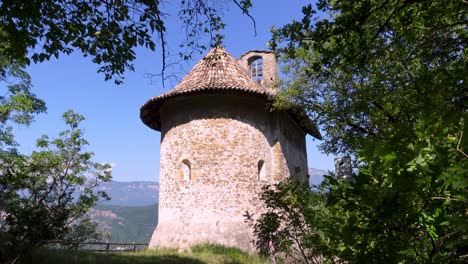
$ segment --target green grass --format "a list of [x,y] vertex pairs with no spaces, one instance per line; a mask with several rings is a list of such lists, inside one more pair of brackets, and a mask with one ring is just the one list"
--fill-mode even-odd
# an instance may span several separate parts
[[186,252],[180,253],[175,250],[164,249],[152,250],[147,250],[135,253],[102,253],[78,251],[66,250],[57,250],[43,249],[37,250],[30,255],[25,257],[21,263],[28,264],[60,264],[64,263],[71,264],[131,264],[161,263],[174,264],[182,263],[191,264],[213,264],[217,263],[228,264],[265,264],[270,263],[268,259],[246,253],[239,249],[212,244],[205,244],[192,247],[192,252]]

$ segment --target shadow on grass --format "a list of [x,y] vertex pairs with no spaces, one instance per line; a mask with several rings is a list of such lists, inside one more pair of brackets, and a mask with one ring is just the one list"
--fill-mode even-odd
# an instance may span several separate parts
[[147,250],[134,253],[104,253],[69,250],[64,250],[40,248],[20,260],[21,264],[115,264],[146,264],[153,263],[176,264],[182,263],[185,264],[213,264],[217,263],[230,264],[262,264],[269,263],[269,259],[257,255],[244,252],[238,248],[228,247],[216,244],[204,244],[191,247],[191,252],[184,252],[180,253],[173,249],[165,249]]
[[56,250],[40,249],[25,257],[21,263],[28,264],[63,264],[61,263],[74,264],[129,264],[163,263],[172,264],[186,263],[189,264],[206,264],[206,263],[197,259],[186,256],[182,256],[174,252],[163,252],[156,254],[146,255],[148,254],[112,253],[105,253],[87,252],[66,250]]
[[222,261],[219,263],[228,264],[259,264],[270,263],[269,259],[255,254],[250,254],[238,248],[226,246],[218,244],[208,243],[196,245],[191,248],[193,254],[198,256],[207,255],[212,257],[210,258],[218,257]]

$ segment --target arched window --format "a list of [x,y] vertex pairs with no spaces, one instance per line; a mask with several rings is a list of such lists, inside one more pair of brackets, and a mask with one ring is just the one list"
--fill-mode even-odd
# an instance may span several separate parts
[[182,180],[187,180],[185,181],[191,180],[191,173],[190,162],[186,159],[185,158],[182,162],[181,166],[181,170]]
[[256,80],[258,81],[263,79],[263,60],[261,57],[257,57],[249,63],[249,65],[251,73],[251,77]]
[[265,169],[264,162],[263,160],[259,160],[258,163],[258,180],[265,179]]

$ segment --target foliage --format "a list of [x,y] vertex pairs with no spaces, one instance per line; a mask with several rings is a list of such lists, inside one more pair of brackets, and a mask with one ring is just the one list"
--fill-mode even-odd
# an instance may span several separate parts
[[[63,237],[63,241],[74,242],[79,241],[77,242],[88,241],[98,241],[103,240],[104,234],[98,231],[97,223],[87,215],[85,215],[76,220],[75,224],[72,224]],[[77,249],[78,245],[71,243],[69,244],[64,244],[63,248]]]
[[323,150],[330,153],[355,153],[357,148],[367,148],[369,138],[381,142],[382,138],[389,140],[391,133],[403,138],[410,138],[420,118],[429,119],[425,126],[433,125],[433,130],[456,125],[455,131],[448,131],[459,138],[461,111],[466,108],[466,55],[467,34],[465,17],[467,4],[460,1],[327,1],[321,0],[318,5],[319,11],[327,12],[331,19],[321,19],[310,6],[303,7],[304,17],[302,21],[295,21],[273,32],[273,39],[270,44],[281,56],[291,79],[284,84],[286,96],[307,109],[309,113],[326,133]]
[[[24,70],[25,64],[20,61],[8,59],[4,54],[8,44],[0,40],[0,84],[2,88],[2,93],[0,96],[0,153],[4,153],[16,150],[12,147],[16,145],[13,137],[11,123],[25,125],[29,125],[33,119],[33,115],[46,111],[45,103],[34,95],[31,91],[32,86],[30,76]],[[0,39],[7,34],[0,31]]]
[[[365,182],[335,180],[334,176],[328,175],[322,184],[311,189],[294,181],[287,181],[271,186],[266,186],[261,198],[265,203],[267,210],[256,220],[252,215],[247,219],[252,223],[257,247],[265,254],[269,254],[267,244],[272,243],[276,252],[298,263],[339,263],[346,261],[353,263],[425,263],[429,262],[442,263],[462,263],[466,245],[466,236],[464,232],[465,211],[455,211],[462,207],[458,204],[439,206],[436,218],[426,214],[427,209],[422,212],[414,212],[411,204],[393,205],[400,201],[404,195],[391,199],[387,196],[394,195],[394,190],[380,190],[382,194]],[[429,236],[445,232],[449,234],[434,239]],[[355,174],[356,179],[362,181],[367,178]],[[457,222],[456,226],[450,226],[450,221]],[[408,216],[419,217],[413,220]]]
[[[5,59],[0,57],[0,82],[6,85],[5,86],[6,90],[0,98],[0,123],[4,125],[8,120],[20,124],[27,125],[31,123],[34,114],[35,114],[45,111],[45,104],[33,94],[30,92],[31,84],[30,76],[23,70],[23,65],[15,62],[7,63]],[[7,139],[7,137],[2,137],[3,141]]]
[[[24,70],[24,64],[17,61],[11,61],[4,56],[4,51],[7,46],[4,42],[0,41],[0,83],[3,91],[0,97],[0,168],[4,168],[3,163],[4,158],[10,159],[18,155],[16,148],[17,144],[14,139],[12,123],[28,125],[32,122],[33,115],[45,111],[45,103],[30,92],[31,86],[31,81],[30,77]],[[14,236],[5,232],[5,219],[6,217],[4,201],[9,198],[2,187],[0,190],[0,260],[11,253],[11,242]],[[3,169],[0,171],[1,181],[3,181]],[[0,31],[1,37],[7,34]]]
[[[311,191],[308,185],[292,180],[287,180],[272,186],[265,186],[260,199],[265,203],[266,211],[257,219],[252,215],[246,214],[248,223],[252,225],[256,238],[255,242],[257,247],[263,254],[268,255],[279,252],[285,255],[286,258],[294,261],[294,263],[321,263],[328,261],[333,261],[341,244],[337,242],[337,239],[329,239],[335,234],[334,230],[340,229],[343,217],[340,217],[340,212],[331,207],[327,207],[327,197],[323,193]],[[274,252],[270,251],[274,248]]]
[[[94,192],[93,188],[100,183],[111,179],[109,164],[102,164],[91,161],[92,153],[83,151],[87,143],[78,124],[85,118],[71,111],[64,113],[63,117],[69,129],[60,133],[58,138],[51,140],[46,135],[37,140],[38,150],[29,155],[24,155],[14,152],[9,155],[5,154],[1,155],[0,170],[0,198],[2,209],[6,215],[5,222],[0,228],[2,238],[3,250],[1,258],[3,260],[9,257],[19,255],[32,248],[43,244],[48,240],[52,240],[65,238],[78,239],[90,234],[89,220],[81,219],[91,207],[95,205],[98,200],[107,197],[104,192]],[[69,238],[73,234],[81,236]]]
[[[163,1],[123,0],[81,0],[77,1],[61,0],[31,1],[16,1],[10,0],[0,2],[1,31],[7,34],[0,34],[0,42],[7,42],[7,48],[3,51],[4,56],[17,60],[40,62],[48,60],[53,56],[57,58],[62,54],[69,54],[75,51],[79,51],[85,56],[91,56],[94,63],[101,65],[98,71],[104,73],[106,81],[112,78],[118,84],[123,81],[123,74],[125,70],[133,70],[132,62],[135,58],[135,48],[144,47],[154,51],[159,43],[163,59],[163,75],[166,64],[166,42],[167,26],[165,21],[168,10]],[[215,36],[225,27],[221,18],[222,8],[227,3],[218,3],[212,0],[192,1],[181,0],[179,16],[186,28],[186,41],[180,45],[194,49],[181,54],[186,59],[190,58],[193,51],[206,48],[206,44],[200,43],[202,36],[208,34],[213,45],[219,43],[222,39]],[[248,15],[248,9],[251,5],[249,1],[240,1],[232,0]]]
[[[390,263],[462,262],[467,256],[468,201],[466,124],[467,110],[466,78],[467,4],[463,1],[375,1],[331,1],[323,0],[318,2],[316,10],[310,5],[303,7],[304,18],[273,31],[272,47],[280,54],[289,77],[283,84],[283,93],[277,105],[281,107],[293,103],[304,107],[325,133],[325,139],[321,147],[325,152],[353,157],[356,173],[352,181],[338,180],[328,177],[318,193],[299,195],[299,199],[314,199],[321,212],[320,219],[309,213],[311,209],[293,201],[287,201],[304,219],[317,227],[298,234],[308,242],[302,245],[308,249],[316,247],[317,253],[338,258],[351,263]],[[272,198],[279,210],[288,209],[280,196],[266,196]],[[322,240],[313,240],[314,234],[324,235],[330,246],[322,249]],[[274,219],[282,216],[273,210],[273,215],[262,215]],[[333,226],[332,221],[338,221],[341,225]],[[324,226],[323,219],[330,221]]]

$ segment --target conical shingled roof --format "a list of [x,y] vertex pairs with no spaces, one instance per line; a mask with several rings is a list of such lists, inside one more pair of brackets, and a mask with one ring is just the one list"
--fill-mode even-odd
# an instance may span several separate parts
[[161,95],[154,97],[144,104],[140,110],[140,116],[143,122],[150,127],[159,131],[160,129],[159,107],[167,98],[194,93],[211,91],[215,92],[224,91],[236,91],[250,93],[259,95],[263,95],[268,98],[274,97],[275,91],[264,87],[250,77],[243,67],[222,47],[215,47],[202,59],[199,61],[177,86]]
[[157,97],[168,97],[174,94],[180,94],[208,89],[219,90],[239,90],[261,94],[269,94],[271,91],[263,87],[259,83],[252,79],[242,66],[224,49],[221,47],[215,47],[205,55],[182,80],[175,88]]

